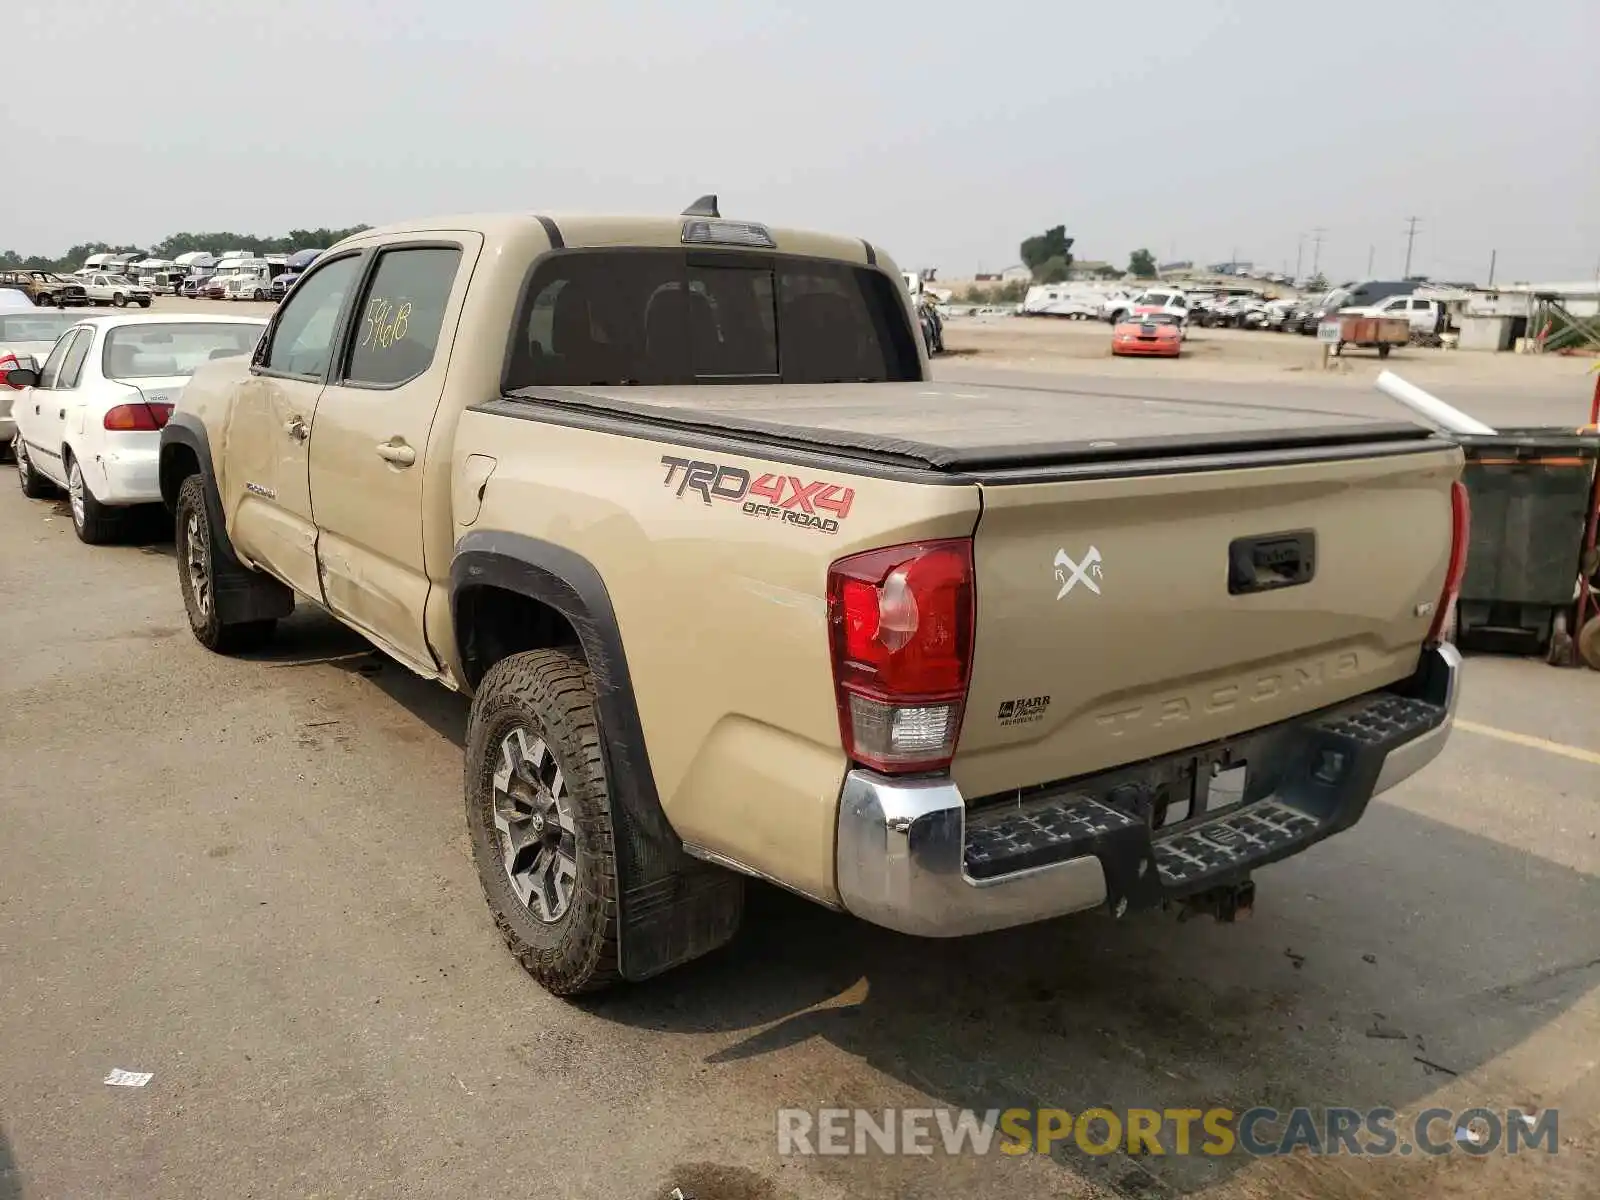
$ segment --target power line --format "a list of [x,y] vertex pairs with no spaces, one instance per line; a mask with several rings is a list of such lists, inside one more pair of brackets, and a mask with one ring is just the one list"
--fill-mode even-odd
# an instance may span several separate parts
[[1408,224],[1407,235],[1407,246],[1404,269],[1402,279],[1409,279],[1411,275],[1412,251],[1417,225],[1420,219],[1417,215],[1406,218]]

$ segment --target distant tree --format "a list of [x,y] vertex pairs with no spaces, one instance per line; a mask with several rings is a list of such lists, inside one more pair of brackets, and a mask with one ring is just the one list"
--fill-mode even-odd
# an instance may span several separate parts
[[152,249],[156,257],[172,259],[183,253],[199,252],[217,255],[229,250],[240,249],[259,254],[287,254],[301,249],[330,247],[339,240],[371,227],[363,224],[343,229],[322,228],[311,230],[291,230],[285,236],[271,237],[223,231],[202,233],[186,232],[170,235]]
[[1122,278],[1126,273],[1108,265],[1105,265],[1098,268],[1095,272],[1096,277],[1103,280],[1117,280]]
[[1034,268],[1034,280],[1041,284],[1054,284],[1067,281],[1070,275],[1070,257],[1058,256],[1051,258]]
[[1071,249],[1075,240],[1066,236],[1064,224],[1046,230],[1043,234],[1028,238],[1021,243],[1020,252],[1023,263],[1029,268],[1037,282],[1057,282],[1061,280],[1045,280],[1042,275],[1044,268],[1057,260],[1061,262],[1062,280],[1070,269],[1073,260]]
[[1138,279],[1153,279],[1157,277],[1157,270],[1155,260],[1151,252],[1147,249],[1140,248],[1131,253],[1127,272]]

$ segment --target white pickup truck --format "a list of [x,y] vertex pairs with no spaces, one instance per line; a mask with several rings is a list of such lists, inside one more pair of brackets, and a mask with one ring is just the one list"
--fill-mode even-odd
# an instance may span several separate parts
[[149,308],[153,301],[153,294],[150,288],[136,283],[124,276],[111,274],[95,273],[84,278],[84,287],[89,304],[97,306],[125,307],[132,303],[144,308]]
[[1440,332],[1443,326],[1444,309],[1439,301],[1411,295],[1391,296],[1373,305],[1356,308],[1341,309],[1339,312],[1369,316],[1407,319],[1413,335],[1423,334],[1427,335]]

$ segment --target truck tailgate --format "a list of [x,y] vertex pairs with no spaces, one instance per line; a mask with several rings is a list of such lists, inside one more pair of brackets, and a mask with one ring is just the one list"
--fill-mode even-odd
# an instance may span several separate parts
[[1410,453],[1211,471],[982,486],[983,507],[975,537],[977,608],[973,675],[953,774],[965,797],[980,798],[1149,758],[1252,730],[1392,683],[1413,672],[1443,584],[1451,546],[1451,485],[1461,471],[1460,449],[1435,443]]

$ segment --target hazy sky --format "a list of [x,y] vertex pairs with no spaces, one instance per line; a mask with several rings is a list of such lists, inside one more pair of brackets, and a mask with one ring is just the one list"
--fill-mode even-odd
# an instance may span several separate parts
[[1483,278],[1496,248],[1499,279],[1592,278],[1600,267],[1600,0],[1547,0],[1530,7],[1466,0],[1427,4],[1100,0],[881,0],[662,4],[519,0],[3,0],[6,97],[0,127],[9,162],[0,203],[0,247],[55,254],[82,240],[148,243],[177,230],[283,231],[476,210],[678,211],[702,191],[720,192],[724,214],[861,235],[886,247],[906,267],[937,265],[946,278],[1015,263],[1021,237],[1065,222],[1079,257],[1126,263],[1130,249],[1147,245],[1160,259],[1244,259],[1292,270],[1301,233],[1325,227],[1321,263],[1333,277],[1357,275],[1395,276],[1403,266],[1405,217],[1420,216],[1412,270],[1439,278]]

